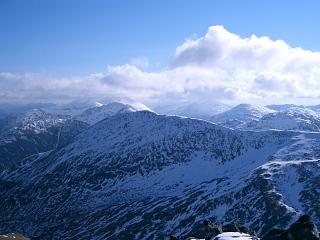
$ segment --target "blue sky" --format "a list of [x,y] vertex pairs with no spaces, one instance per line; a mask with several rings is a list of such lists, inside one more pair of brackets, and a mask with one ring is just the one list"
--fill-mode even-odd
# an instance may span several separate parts
[[275,104],[273,103],[320,104],[320,29],[318,25],[320,21],[320,2],[315,0],[296,1],[212,0],[103,0],[0,0],[0,101],[56,102],[69,101],[86,98],[91,99],[109,98],[118,99],[128,98],[154,106],[158,104],[177,104],[188,102],[206,102]]
[[157,1],[137,0],[133,1],[113,0],[104,1],[74,0],[31,0],[27,1],[11,0],[0,0],[0,71],[19,72],[41,72],[66,76],[87,74],[105,71],[108,65],[119,65],[127,63],[134,58],[144,56],[150,60],[150,69],[158,69],[166,66],[173,56],[176,47],[183,43],[185,39],[195,34],[202,36],[207,32],[207,28],[212,25],[222,25],[231,32],[247,37],[253,34],[260,36],[268,36],[272,39],[281,39],[293,46],[300,46],[308,50],[320,51],[320,29],[318,25],[320,21],[320,1],[285,1],[273,0],[263,1],[241,0],[237,1],[225,0],[165,0]]

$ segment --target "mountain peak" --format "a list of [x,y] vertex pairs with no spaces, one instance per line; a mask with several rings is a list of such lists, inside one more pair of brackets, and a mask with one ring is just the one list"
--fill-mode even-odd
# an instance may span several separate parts
[[220,114],[216,115],[211,118],[211,121],[228,127],[232,127],[232,128],[241,126],[244,124],[254,120],[258,120],[264,116],[264,115],[275,112],[275,111],[265,107],[257,105],[247,104],[240,104],[227,111]]
[[76,120],[82,121],[88,123],[92,125],[106,118],[120,113],[133,112],[140,111],[140,109],[139,108],[135,108],[131,105],[118,102],[112,102],[105,105],[98,106],[90,108],[86,110],[82,113],[76,116],[75,117]]

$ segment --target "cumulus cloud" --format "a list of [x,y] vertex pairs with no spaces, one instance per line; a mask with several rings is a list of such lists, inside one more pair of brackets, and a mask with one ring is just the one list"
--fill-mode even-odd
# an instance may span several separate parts
[[144,69],[149,67],[149,61],[147,57],[143,56],[141,57],[137,57],[132,59],[130,62],[131,65]]
[[320,94],[320,53],[289,46],[286,42],[279,40],[273,40],[265,36],[259,37],[254,35],[244,38],[228,31],[222,26],[211,26],[203,37],[188,39],[177,48],[170,63],[166,69],[153,72],[146,71],[149,63],[146,57],[134,58],[130,63],[119,66],[109,66],[106,72],[82,77],[61,78],[38,74],[30,74],[0,73],[0,100],[17,100],[52,101],[73,99],[81,97],[96,98],[107,96],[112,97],[125,97],[152,104],[171,101],[201,101],[205,100],[220,101],[249,102],[263,99],[268,104],[284,98],[318,98]]
[[218,69],[227,73],[227,81],[231,84],[240,84],[244,93],[254,95],[258,98],[265,97],[309,97],[319,96],[320,88],[319,80],[320,76],[320,53],[292,47],[283,41],[279,40],[274,41],[265,36],[259,37],[253,35],[247,38],[243,38],[226,30],[223,26],[211,26],[206,35],[197,39],[185,41],[182,45],[177,48],[171,64],[172,68],[179,67],[188,67],[193,66],[202,69]]

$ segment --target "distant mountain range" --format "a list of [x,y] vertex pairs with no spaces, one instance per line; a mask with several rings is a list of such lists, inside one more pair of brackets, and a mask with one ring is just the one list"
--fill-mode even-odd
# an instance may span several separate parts
[[210,118],[214,115],[224,112],[230,109],[231,108],[229,105],[217,102],[211,101],[212,102],[206,101],[202,101],[200,102],[184,102],[177,104],[165,104],[158,106],[154,107],[154,111],[160,114],[181,116],[206,120],[210,120]]
[[224,224],[234,222],[255,229],[260,235],[275,227],[286,228],[305,212],[312,217],[316,225],[320,226],[320,203],[319,199],[320,185],[320,152],[319,113],[314,109],[298,106],[278,109],[242,104],[205,120],[159,114],[126,104],[114,102],[84,108],[80,114],[64,114],[44,109],[29,110],[15,114],[5,114],[1,116],[0,149],[0,193],[3,197],[0,203],[0,232],[18,232],[35,239],[160,239],[173,233],[183,236],[191,236],[197,225],[207,219]]
[[232,128],[251,130],[267,130],[271,129],[284,130],[292,130],[301,131],[320,132],[320,113],[307,107],[291,105],[284,105],[264,107],[247,104],[241,104],[223,113],[214,116],[209,120],[220,125]]
[[239,128],[243,127],[246,123],[248,123],[252,121],[258,121],[264,116],[271,113],[274,113],[275,111],[265,107],[260,106],[256,106],[248,104],[240,104],[233,108],[217,115],[215,115],[209,120],[211,121],[224,126],[235,128]]

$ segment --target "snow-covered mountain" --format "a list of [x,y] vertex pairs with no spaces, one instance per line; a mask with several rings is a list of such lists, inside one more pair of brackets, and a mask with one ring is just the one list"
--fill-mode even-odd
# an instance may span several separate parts
[[143,105],[136,105],[135,104],[136,108],[128,104],[124,104],[119,102],[113,102],[106,105],[101,104],[101,105],[85,110],[84,112],[74,117],[74,119],[87,123],[91,125],[92,125],[108,117],[121,113],[132,112],[144,110],[149,110]]
[[[23,113],[3,115],[0,119],[0,157],[2,161],[0,163],[0,172],[4,170],[10,170],[15,168],[26,158],[32,155],[62,147],[69,143],[76,135],[88,127],[105,118],[116,114],[135,111],[149,109],[141,104],[135,104],[136,108],[129,105],[115,102],[106,105],[100,104],[96,104],[96,107],[87,109],[82,113],[72,118],[71,116],[48,112],[42,109],[33,109]],[[85,105],[80,104],[78,109]]]
[[84,99],[85,100],[77,100],[66,103],[58,104],[44,108],[41,108],[45,111],[52,114],[59,114],[71,117],[77,115],[81,114],[81,113],[90,108],[97,107],[102,105],[103,104],[97,101]]
[[266,107],[273,110],[278,111],[288,111],[296,109],[300,109],[307,108],[307,107],[302,105],[288,104],[274,104],[270,105],[267,105]]
[[2,174],[0,194],[7,197],[0,202],[0,232],[14,231],[23,233],[35,239],[160,239],[174,232],[181,236],[191,236],[197,225],[207,219],[224,223],[235,221],[263,233],[273,227],[286,227],[302,213],[307,213],[316,220],[316,225],[320,226],[319,200],[320,184],[320,133],[305,133],[289,131],[242,131],[225,128],[209,122],[193,119],[159,115],[145,110],[114,115],[103,120],[77,135],[74,140],[64,147],[26,160],[21,167],[7,174]]
[[186,102],[178,104],[165,104],[154,108],[155,111],[160,114],[173,115],[182,116],[201,119],[208,120],[214,115],[224,112],[230,109],[231,108],[229,105],[217,102],[207,101],[201,101],[197,102]]
[[41,109],[43,109],[47,112],[54,114],[59,114],[72,117],[75,117],[80,115],[87,110],[92,109],[94,109],[98,107],[109,105],[109,104],[114,105],[118,104],[119,105],[125,105],[129,106],[134,109],[140,110],[144,110],[153,111],[147,107],[147,106],[140,102],[135,101],[131,99],[114,99],[106,97],[105,98],[99,99],[91,99],[75,100],[67,103],[57,104],[44,108]]
[[294,130],[303,131],[320,132],[320,114],[311,110],[307,108],[294,108],[290,110],[277,112],[268,114],[264,116],[258,120],[254,120],[246,124],[244,128],[248,129],[259,130],[263,129],[264,130],[272,129],[285,130]]
[[210,120],[211,121],[220,125],[233,128],[239,128],[243,127],[246,123],[253,121],[257,121],[264,116],[275,111],[266,107],[256,105],[246,104],[240,104],[227,111],[213,116]]
[[[25,158],[35,154],[48,151],[65,144],[71,141],[72,137],[87,127],[87,124],[74,120],[68,120],[66,116],[48,113],[40,109],[34,109],[22,114],[15,115],[3,123],[0,133],[0,172],[4,170],[11,170],[17,167],[23,160]],[[63,135],[60,142],[61,129],[69,129],[63,131]],[[72,129],[73,133],[66,133]]]
[[320,105],[311,105],[306,107],[316,112],[319,112],[320,114]]

